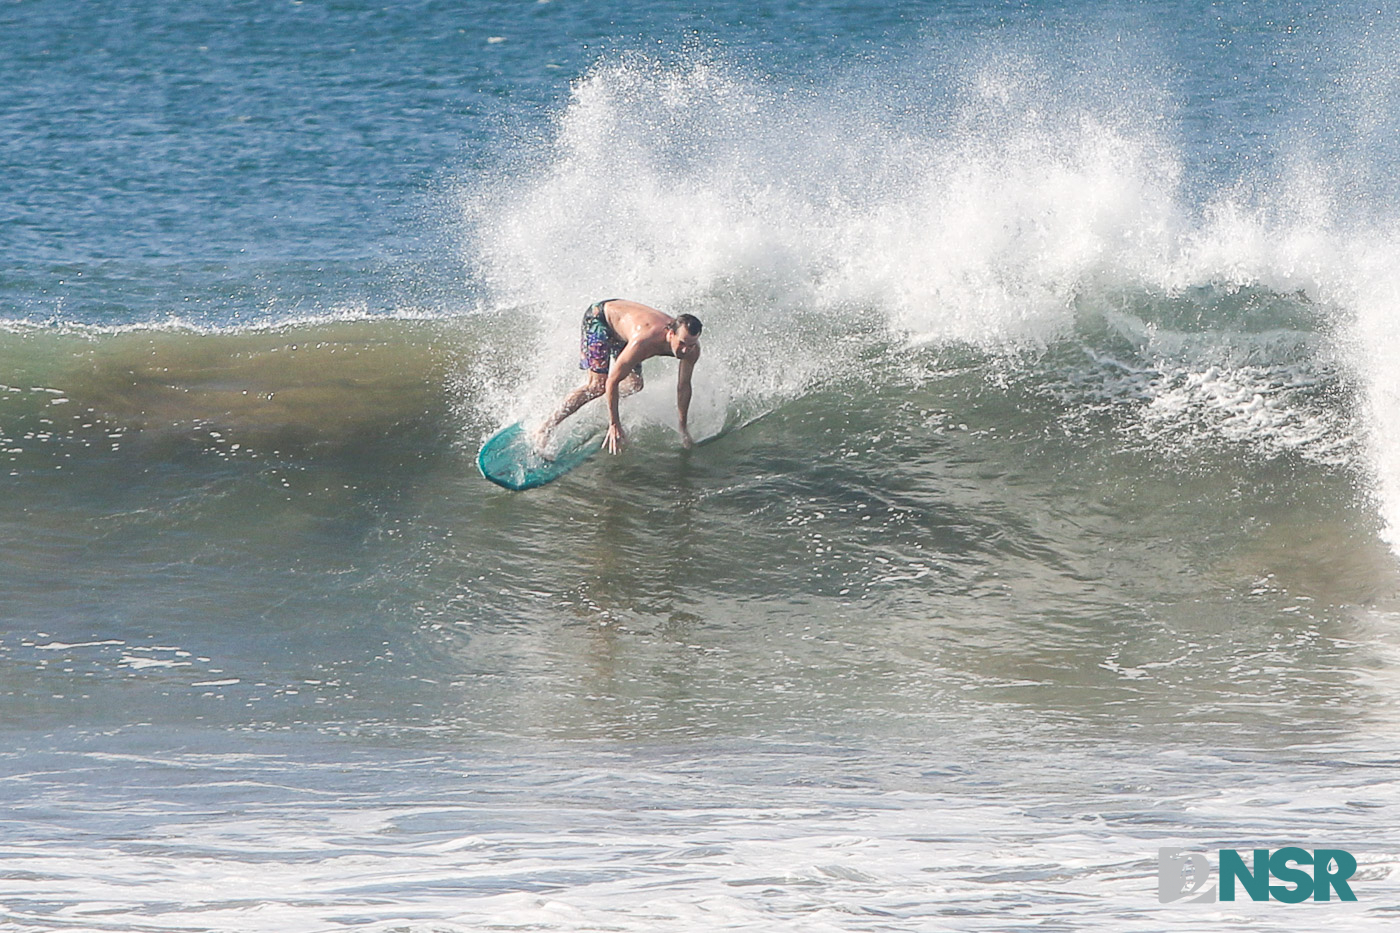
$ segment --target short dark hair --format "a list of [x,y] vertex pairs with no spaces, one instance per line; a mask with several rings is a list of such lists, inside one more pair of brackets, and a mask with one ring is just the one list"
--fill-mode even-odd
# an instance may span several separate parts
[[674,331],[682,327],[686,329],[690,335],[697,336],[701,334],[703,327],[702,322],[695,316],[687,313],[679,315],[671,322],[670,329]]

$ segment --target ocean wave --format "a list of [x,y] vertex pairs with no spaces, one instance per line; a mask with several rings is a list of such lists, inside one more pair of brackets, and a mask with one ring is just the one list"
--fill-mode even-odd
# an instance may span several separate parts
[[[214,425],[225,436],[350,439],[431,414],[442,443],[468,448],[502,423],[543,418],[577,380],[578,317],[591,301],[620,294],[707,320],[705,360],[697,374],[692,422],[701,436],[729,431],[820,391],[856,408],[883,381],[916,386],[949,348],[990,358],[985,379],[1020,381],[1057,400],[1060,428],[1081,428],[1100,412],[1114,412],[1109,447],[1143,445],[1176,459],[1219,443],[1268,459],[1294,455],[1364,475],[1388,528],[1400,527],[1400,403],[1389,372],[1391,298],[1399,288],[1388,259],[1400,236],[1346,222],[1343,179],[1320,165],[1295,158],[1271,185],[1260,177],[1198,196],[1197,178],[1173,135],[1170,103],[1149,88],[1122,94],[1094,82],[1072,90],[1045,59],[998,52],[880,95],[877,80],[792,89],[708,58],[669,66],[636,59],[602,63],[577,82],[549,137],[533,152],[519,149],[460,192],[464,257],[483,294],[456,309],[350,307],[259,323],[207,325],[178,317],[112,326],[19,320],[0,323],[10,398],[0,410],[5,438],[53,434],[35,426],[60,395],[74,412],[151,433]],[[625,417],[648,431],[674,422],[673,396],[655,388],[628,402]],[[667,385],[668,361],[647,364],[649,385]]]
[[[1176,331],[1207,334],[1194,360],[1177,359],[1144,390],[1158,394],[1140,425],[1151,433],[1170,423],[1211,424],[1210,435],[1350,463],[1367,475],[1387,527],[1400,528],[1400,395],[1391,367],[1397,231],[1360,204],[1365,164],[1320,156],[1317,130],[1253,161],[1244,175],[1207,185],[1182,143],[1171,100],[1148,86],[1098,77],[1077,85],[1050,58],[998,49],[901,85],[887,68],[854,80],[795,89],[712,59],[666,64],[636,59],[605,62],[577,82],[548,139],[461,190],[467,262],[497,301],[535,316],[532,377],[517,383],[512,412],[543,411],[568,384],[577,310],[599,297],[622,295],[705,319],[710,409],[772,408],[886,354],[904,354],[912,346],[966,345],[1012,357],[1072,338],[1083,319],[1115,314],[1127,295],[1155,295],[1149,325],[1159,350]],[[1324,416],[1276,407],[1315,371],[1344,386],[1322,405],[1342,410]],[[1240,345],[1234,335],[1271,329],[1307,335],[1271,348],[1256,340],[1248,362],[1220,358]]]
[[70,320],[55,316],[43,319],[31,317],[0,318],[0,332],[21,336],[36,335],[70,336],[96,338],[125,334],[176,333],[217,336],[278,333],[335,324],[392,321],[444,321],[481,310],[478,306],[469,311],[447,311],[422,307],[395,308],[381,311],[358,305],[304,314],[296,314],[236,323],[214,323],[173,314],[150,320],[112,324]]

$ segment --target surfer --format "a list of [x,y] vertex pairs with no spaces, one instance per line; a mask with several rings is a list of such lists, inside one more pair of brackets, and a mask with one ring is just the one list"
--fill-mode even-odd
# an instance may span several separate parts
[[674,317],[637,302],[620,299],[598,301],[587,309],[582,321],[580,368],[588,372],[587,380],[565,398],[558,409],[539,429],[535,438],[541,448],[554,428],[588,402],[600,396],[607,399],[609,428],[601,446],[616,455],[626,443],[619,417],[619,399],[643,389],[641,362],[655,356],[672,356],[678,360],[677,395],[679,430],[684,448],[694,446],[687,425],[693,368],[701,353],[699,338],[703,324],[694,315],[684,314]]

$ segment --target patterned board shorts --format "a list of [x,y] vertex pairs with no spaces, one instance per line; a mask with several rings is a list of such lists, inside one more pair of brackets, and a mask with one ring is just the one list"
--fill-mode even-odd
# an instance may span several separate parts
[[[613,298],[592,304],[584,314],[582,321],[581,348],[579,368],[598,374],[607,375],[612,361],[626,347],[627,342],[617,335],[608,324],[603,308]],[[639,363],[633,370],[640,375],[641,368]]]

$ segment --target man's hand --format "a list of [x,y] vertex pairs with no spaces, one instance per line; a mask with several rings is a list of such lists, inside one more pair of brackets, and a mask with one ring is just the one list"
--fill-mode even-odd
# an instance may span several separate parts
[[690,449],[694,447],[695,443],[687,429],[681,427],[680,431],[681,437],[681,442],[684,449]]
[[601,446],[613,454],[619,453],[625,445],[626,439],[620,424],[611,424]]

